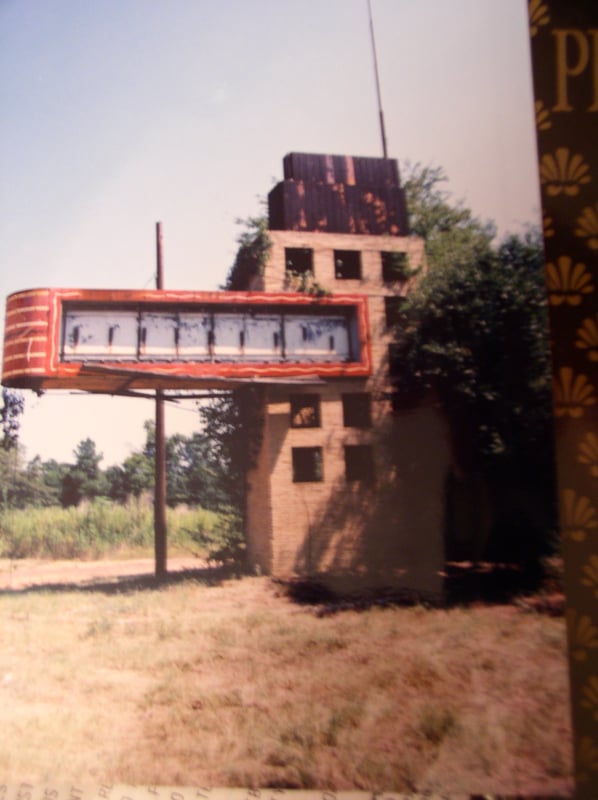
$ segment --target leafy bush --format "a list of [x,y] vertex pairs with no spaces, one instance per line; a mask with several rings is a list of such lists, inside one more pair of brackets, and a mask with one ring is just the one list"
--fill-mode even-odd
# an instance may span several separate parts
[[237,219],[237,224],[242,226],[243,230],[237,238],[237,242],[239,246],[235,261],[230,270],[223,288],[230,290],[247,289],[252,277],[263,275],[263,268],[272,244],[268,234],[268,220],[266,215],[244,219]]
[[205,553],[206,557],[209,561],[223,562],[241,568],[244,562],[245,552],[245,547],[241,517],[235,512],[220,514],[213,528],[204,527],[186,531]]

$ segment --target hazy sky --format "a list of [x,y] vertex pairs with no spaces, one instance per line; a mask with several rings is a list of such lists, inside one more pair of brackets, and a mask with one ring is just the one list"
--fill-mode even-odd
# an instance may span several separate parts
[[[282,156],[291,151],[381,156],[367,0],[104,0],[96,3],[66,0],[0,0],[0,239],[1,245],[0,304],[10,292],[41,286],[96,288],[152,288],[155,284],[155,221],[163,222],[166,289],[215,289],[222,283],[235,255],[236,219],[259,212],[259,201],[282,176]],[[526,0],[372,0],[389,155],[400,160],[442,166],[449,177],[448,189],[484,219],[493,219],[503,234],[539,220],[539,210]],[[151,401],[48,393],[40,398],[28,392],[20,437],[27,455],[70,460],[77,442],[90,435],[105,455],[104,466],[118,461],[143,442],[143,421],[154,416]],[[191,432],[198,416],[188,408],[167,413],[167,429]]]

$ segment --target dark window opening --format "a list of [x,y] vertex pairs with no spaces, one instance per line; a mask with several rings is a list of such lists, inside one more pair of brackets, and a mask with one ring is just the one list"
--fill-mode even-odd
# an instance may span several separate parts
[[370,445],[346,445],[344,448],[345,462],[345,475],[348,482],[356,481],[371,482],[374,480],[374,474],[373,453]]
[[382,276],[384,282],[405,282],[413,273],[408,264],[407,254],[403,252],[391,252],[387,251],[381,253],[382,261]]
[[313,250],[308,248],[285,248],[285,259],[286,271],[298,275],[313,274]]
[[293,447],[292,454],[293,482],[317,482],[323,480],[322,456],[322,449],[319,447]]
[[361,255],[360,251],[354,250],[334,250],[335,279],[361,279]]
[[320,400],[319,395],[303,394],[292,395],[290,399],[290,423],[292,428],[315,427],[320,427],[321,423],[320,418]]
[[407,298],[399,296],[384,297],[385,303],[385,311],[386,325],[388,328],[403,322],[403,307]]
[[371,413],[371,396],[367,393],[342,394],[343,418],[343,425],[346,427],[367,428],[371,427],[372,422]]

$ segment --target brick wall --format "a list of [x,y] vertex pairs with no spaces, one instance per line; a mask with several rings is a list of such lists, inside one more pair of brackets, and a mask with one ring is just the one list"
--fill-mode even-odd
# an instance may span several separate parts
[[[265,398],[265,429],[258,465],[249,477],[247,532],[250,564],[279,577],[297,575],[331,579],[345,578],[352,585],[396,585],[427,593],[440,592],[443,557],[444,482],[448,468],[448,445],[442,421],[431,406],[399,415],[393,414],[389,398],[388,347],[392,340],[386,321],[386,297],[405,297],[418,277],[389,282],[383,279],[381,251],[405,252],[409,268],[424,270],[423,242],[415,237],[372,236],[284,231],[270,231],[272,247],[263,275],[253,282],[252,290],[293,291],[297,283],[286,274],[285,248],[310,248],[313,252],[313,277],[306,282],[326,291],[360,293],[368,295],[373,371],[368,379],[329,380],[317,386],[268,388]],[[319,395],[320,424],[315,427],[291,427],[291,394]],[[362,428],[344,424],[342,394],[367,393],[371,396],[371,426]],[[311,480],[294,480],[293,448],[318,448],[322,458],[322,474]],[[361,271],[360,278],[337,279],[334,252],[355,250],[360,252]],[[366,446],[367,450],[352,451],[352,455],[372,460],[367,476],[350,474],[360,464],[350,466],[348,481],[345,447]]]

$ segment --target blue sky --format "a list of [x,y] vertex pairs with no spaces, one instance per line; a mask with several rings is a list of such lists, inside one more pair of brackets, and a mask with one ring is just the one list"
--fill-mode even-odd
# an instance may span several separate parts
[[[155,285],[155,221],[163,222],[166,288],[215,289],[222,282],[235,254],[236,219],[257,213],[260,200],[282,176],[282,156],[293,151],[377,156],[381,151],[366,0],[170,0],[103,0],[97,4],[72,0],[0,0],[0,235],[1,239],[0,304],[10,292],[38,286],[71,286],[93,288],[145,288]],[[448,189],[484,219],[494,219],[502,233],[539,221],[539,210],[526,0],[372,0],[389,155],[405,161],[443,166],[449,178]],[[69,460],[79,440],[91,435],[105,456],[104,466],[119,461],[143,441],[143,421],[154,415],[151,401],[73,396],[62,393],[27,394],[21,437],[27,456]],[[190,432],[197,423],[196,413],[185,407],[168,413],[167,430]]]

